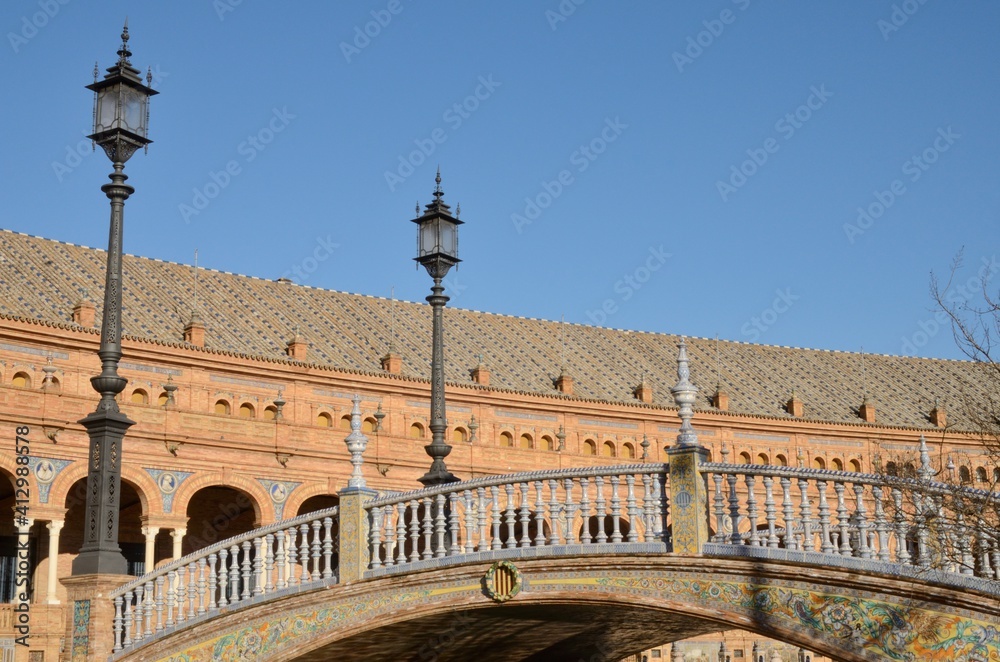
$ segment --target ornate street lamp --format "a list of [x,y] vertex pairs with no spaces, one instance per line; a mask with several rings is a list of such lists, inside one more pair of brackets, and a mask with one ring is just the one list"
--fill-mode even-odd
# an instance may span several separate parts
[[95,411],[80,422],[87,430],[90,439],[84,538],[80,553],[72,565],[72,574],[125,574],[128,567],[118,544],[119,515],[121,487],[122,441],[127,430],[134,422],[119,411],[116,398],[128,381],[117,374],[118,364],[121,358],[122,244],[124,202],[135,190],[125,183],[124,164],[140,147],[146,147],[151,141],[147,139],[149,97],[158,93],[150,88],[152,73],[147,73],[145,86],[129,59],[127,20],[117,63],[108,69],[103,80],[97,81],[97,66],[94,71],[95,82],[85,87],[94,91],[94,133],[88,137],[104,150],[113,163],[114,172],[109,177],[112,181],[101,188],[110,200],[111,213],[100,349],[98,353],[102,363],[102,372],[90,381],[101,398]]
[[[450,269],[461,261],[458,257],[458,236],[457,227],[464,222],[451,215],[450,207],[442,199],[440,169],[435,180],[434,201],[427,205],[424,213],[411,221],[418,225],[418,254],[415,260],[418,264],[423,265],[433,280],[432,294],[425,298],[432,307],[433,326],[431,420],[432,442],[424,448],[432,460],[430,470],[418,480],[425,486],[437,485],[457,481],[456,477],[447,470],[444,459],[451,452],[451,447],[445,443],[445,432],[447,424],[445,414],[443,339],[443,308],[450,298],[443,294],[442,281]],[[418,204],[416,213],[421,214]]]

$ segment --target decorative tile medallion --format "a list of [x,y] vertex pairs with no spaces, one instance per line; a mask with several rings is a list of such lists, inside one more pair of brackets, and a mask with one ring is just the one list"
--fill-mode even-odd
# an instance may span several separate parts
[[504,560],[495,562],[487,572],[484,578],[485,589],[490,598],[499,603],[505,602],[513,598],[522,590],[522,577],[520,572],[512,562]]
[[192,475],[190,472],[144,468],[147,473],[153,478],[160,490],[162,498],[164,513],[172,513],[172,504],[175,493],[183,481]]
[[283,510],[288,497],[301,483],[289,481],[276,481],[257,478],[258,482],[263,486],[271,498],[275,513],[275,517],[279,520],[283,519]]
[[29,466],[33,473],[37,482],[39,503],[48,503],[48,500],[51,487],[55,479],[64,468],[72,463],[72,461],[60,459],[31,456],[29,459]]

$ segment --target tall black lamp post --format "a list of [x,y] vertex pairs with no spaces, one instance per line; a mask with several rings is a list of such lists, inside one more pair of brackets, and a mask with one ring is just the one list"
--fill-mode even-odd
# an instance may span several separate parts
[[127,429],[135,423],[119,411],[116,398],[128,381],[117,374],[121,356],[122,252],[123,215],[124,202],[134,191],[123,172],[125,162],[140,148],[148,145],[147,133],[149,97],[158,93],[149,87],[152,77],[148,72],[145,86],[137,70],[130,64],[127,21],[123,30],[118,62],[108,69],[103,80],[98,81],[95,65],[95,82],[85,87],[94,91],[94,133],[88,137],[103,149],[112,162],[114,170],[102,190],[110,200],[111,213],[100,349],[98,353],[102,363],[101,374],[91,379],[93,388],[102,396],[96,410],[80,422],[87,430],[90,439],[84,538],[80,554],[72,564],[72,574],[126,574],[127,565],[118,544],[119,516],[121,484],[122,442]]
[[450,207],[442,199],[440,170],[437,172],[433,202],[425,206],[425,212],[412,221],[418,225],[418,255],[414,260],[424,267],[433,279],[432,294],[425,298],[432,307],[433,331],[431,417],[432,442],[424,448],[433,461],[429,471],[418,480],[425,486],[437,485],[457,481],[456,477],[447,470],[444,459],[451,452],[451,447],[445,443],[446,419],[445,413],[443,327],[443,308],[449,299],[444,293],[442,281],[450,269],[461,261],[458,257],[458,236],[457,227],[464,222],[451,215]]

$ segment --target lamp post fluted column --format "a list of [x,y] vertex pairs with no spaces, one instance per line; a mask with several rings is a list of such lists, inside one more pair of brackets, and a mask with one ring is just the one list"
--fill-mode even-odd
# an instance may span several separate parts
[[450,299],[444,293],[441,277],[435,277],[432,292],[426,299],[432,308],[432,363],[431,414],[430,429],[432,433],[432,442],[424,448],[433,461],[427,474],[419,480],[426,485],[454,482],[458,479],[448,471],[444,461],[451,451],[451,446],[446,443],[445,436],[447,425],[445,406],[444,373],[443,308]]
[[124,203],[134,192],[124,173],[124,165],[139,148],[147,146],[148,99],[157,93],[149,87],[152,77],[148,72],[145,85],[130,61],[128,23],[122,31],[122,44],[117,53],[119,58],[101,81],[97,79],[98,71],[95,65],[94,83],[86,87],[94,91],[94,133],[88,137],[107,154],[113,165],[110,181],[101,188],[110,201],[110,222],[99,355],[102,371],[90,381],[100,397],[95,411],[80,421],[87,431],[90,439],[84,529],[81,551],[72,564],[72,575],[126,575],[127,564],[118,544],[119,515],[121,494],[121,469],[125,434],[134,423],[119,410],[116,398],[125,388],[128,381],[117,373],[122,354],[122,311]]
[[[433,441],[424,448],[432,460],[430,470],[418,480],[425,486],[437,485],[457,481],[456,477],[447,470],[444,460],[452,450],[445,440],[447,426],[445,400],[444,375],[443,309],[449,298],[444,293],[445,289],[442,283],[450,268],[461,261],[458,257],[458,238],[457,227],[464,222],[451,214],[450,206],[444,202],[439,169],[435,180],[434,201],[427,205],[423,213],[412,221],[418,225],[418,256],[414,259],[425,268],[433,280],[432,293],[426,299],[432,310],[431,412],[430,427]],[[421,214],[418,204],[416,213]]]

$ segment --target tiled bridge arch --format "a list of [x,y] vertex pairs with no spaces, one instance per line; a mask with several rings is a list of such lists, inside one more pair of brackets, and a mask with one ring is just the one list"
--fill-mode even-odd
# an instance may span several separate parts
[[[113,591],[114,659],[195,662],[214,660],[308,660],[387,658],[432,649],[423,659],[615,659],[653,645],[735,626],[845,660],[959,661],[1000,660],[1000,540],[973,515],[996,508],[999,495],[917,479],[791,468],[703,463],[704,451],[694,446],[671,453],[671,465],[639,464],[487,477],[408,493],[382,495],[358,486],[342,490],[338,507],[279,522],[206,548]],[[522,580],[521,591],[502,605],[486,594],[486,572],[498,561],[511,562]],[[356,654],[374,645],[379,649],[368,658]]]
[[671,555],[604,556],[586,555],[529,558],[515,561],[525,588],[502,605],[484,594],[483,581],[491,563],[478,562],[392,574],[332,588],[318,588],[201,621],[197,627],[184,629],[118,659],[181,662],[224,660],[434,659],[441,660],[612,660],[672,640],[737,627],[844,660],[908,660],[917,661],[996,660],[1000,654],[997,625],[1000,613],[996,594],[990,600],[961,588],[936,585],[923,579],[894,577],[846,568],[831,568],[819,573],[787,560]]

